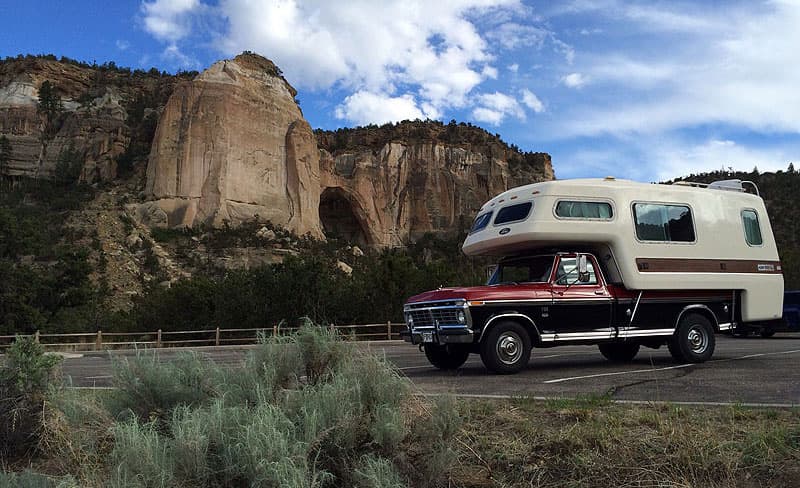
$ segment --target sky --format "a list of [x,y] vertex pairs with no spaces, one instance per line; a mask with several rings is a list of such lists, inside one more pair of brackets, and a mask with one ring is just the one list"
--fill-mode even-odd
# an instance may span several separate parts
[[421,118],[474,123],[527,151],[550,152],[557,178],[616,176],[642,181],[661,181],[692,173],[722,169],[773,171],[800,164],[800,0],[686,1],[565,0],[561,1],[505,0],[99,0],[0,0],[0,57],[50,53],[90,62],[114,61],[119,66],[170,71],[202,69],[247,49],[274,60],[297,91],[303,113],[313,127],[325,129]]

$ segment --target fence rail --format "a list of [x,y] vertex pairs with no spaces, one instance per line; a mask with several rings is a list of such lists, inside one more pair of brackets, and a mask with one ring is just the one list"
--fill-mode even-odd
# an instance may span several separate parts
[[[8,335],[0,336],[0,351],[11,346],[16,337],[31,337],[47,349],[56,350],[98,350],[145,347],[163,348],[168,347],[201,346],[242,345],[256,343],[259,336],[274,337],[291,334],[297,331],[299,327],[282,327],[277,325],[270,328],[251,328],[227,329],[221,328],[187,331],[124,332],[106,332],[100,331],[85,333],[67,333],[61,334],[43,333]],[[378,324],[328,325],[329,330],[336,331],[344,338],[354,340],[389,340],[400,339],[399,334],[406,324],[387,322]]]

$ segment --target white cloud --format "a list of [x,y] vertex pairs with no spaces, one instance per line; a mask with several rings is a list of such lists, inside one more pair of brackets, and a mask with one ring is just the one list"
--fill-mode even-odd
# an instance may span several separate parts
[[756,149],[741,145],[732,140],[724,139],[710,139],[699,144],[689,145],[675,141],[667,144],[654,142],[651,158],[659,163],[656,172],[658,181],[663,181],[686,175],[718,170],[731,167],[735,170],[742,171],[749,171],[756,167],[761,171],[770,171],[785,170],[791,159],[783,149],[767,148]]
[[199,61],[194,58],[183,53],[179,47],[175,44],[171,44],[166,47],[162,53],[161,58],[171,63],[185,69],[198,69],[200,65]]
[[563,83],[568,87],[573,88],[579,88],[586,84],[588,80],[585,75],[575,72],[567,75],[562,78]]
[[348,2],[332,2],[321,0],[292,0],[255,2],[247,0],[221,0],[219,8],[227,20],[226,32],[221,39],[222,48],[229,55],[245,49],[263,53],[277,63],[291,82],[301,88],[320,89],[339,87],[356,92],[380,93],[396,98],[409,93],[417,101],[416,105],[428,104],[438,111],[469,104],[468,95],[483,81],[497,76],[492,49],[471,20],[473,14],[508,10],[513,13],[519,6],[519,0],[464,0],[432,3],[424,0],[356,0]]
[[511,72],[513,73],[517,73],[519,69],[519,64],[515,63],[508,65],[507,69]]
[[500,25],[486,34],[487,39],[491,42],[499,44],[506,49],[515,49],[525,47],[540,47],[550,34],[546,29],[530,25],[525,25],[514,22],[507,22]]
[[[579,68],[594,85],[603,86],[607,91],[593,91],[594,97],[583,104],[576,103],[562,115],[557,133],[564,137],[606,134],[654,133],[686,129],[711,124],[723,124],[763,133],[800,133],[800,111],[791,108],[800,106],[800,66],[796,50],[800,43],[800,3],[788,0],[774,0],[754,5],[746,3],[727,9],[719,9],[697,20],[697,25],[714,26],[716,30],[696,32],[689,40],[672,36],[656,37],[648,35],[648,42],[665,45],[655,57],[651,49],[638,50],[635,43],[620,50],[605,50],[595,54],[592,63]],[[673,16],[660,11],[652,15],[629,16],[648,26],[658,17],[675,28],[691,28],[695,23],[684,18],[686,14],[679,12]],[[624,93],[624,97],[608,98],[607,93]],[[566,77],[564,83],[572,86]]]
[[425,110],[421,109],[413,97],[409,94],[393,97],[385,94],[359,91],[347,97],[341,105],[336,108],[336,118],[345,119],[363,125],[374,123],[379,124],[403,120],[409,120],[431,118],[436,118],[438,114],[425,111],[433,111],[434,107],[426,106]]
[[188,15],[200,7],[200,0],[155,0],[151,2],[143,2],[140,9],[144,15],[144,24],[145,30],[160,40],[174,43],[190,34],[190,20]]
[[538,97],[534,93],[527,89],[523,89],[521,92],[523,97],[522,100],[523,104],[532,110],[536,113],[540,113],[544,111],[545,108],[544,105]]
[[116,47],[121,51],[124,51],[130,48],[130,42],[123,40],[118,39],[115,42]]
[[509,115],[521,120],[525,120],[525,112],[519,104],[514,98],[499,92],[495,92],[490,94],[482,94],[476,97],[478,107],[473,109],[472,116],[476,121],[488,123],[492,125],[499,125]]

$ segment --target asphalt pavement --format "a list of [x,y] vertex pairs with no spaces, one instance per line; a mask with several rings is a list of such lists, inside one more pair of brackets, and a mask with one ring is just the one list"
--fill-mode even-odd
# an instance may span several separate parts
[[[425,357],[416,347],[400,341],[381,341],[356,345],[386,358],[414,383],[419,392],[426,394],[446,393],[467,396],[552,398],[572,398],[590,395],[608,395],[616,401],[762,405],[773,406],[800,406],[800,334],[778,334],[771,338],[734,338],[718,334],[715,354],[710,361],[700,364],[675,364],[665,346],[657,350],[642,348],[633,362],[624,364],[612,363],[603,358],[596,346],[564,346],[534,350],[528,367],[516,375],[496,375],[488,372],[477,355],[471,355],[463,367],[456,371],[441,371],[430,366]],[[137,351],[66,353],[62,368],[71,385],[81,387],[108,387],[112,385],[112,359],[136,355]],[[222,365],[240,364],[250,346],[233,346],[229,347],[192,349],[201,356]],[[157,352],[161,360],[168,361],[187,349],[162,349]]]

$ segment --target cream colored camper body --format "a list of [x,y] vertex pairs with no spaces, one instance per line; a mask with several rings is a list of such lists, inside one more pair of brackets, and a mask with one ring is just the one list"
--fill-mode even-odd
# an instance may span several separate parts
[[[559,248],[567,251],[574,247],[592,248],[599,259],[605,262],[609,281],[616,282],[631,290],[739,290],[742,322],[776,320],[782,315],[783,282],[777,249],[763,200],[760,196],[742,191],[709,187],[638,183],[632,181],[606,178],[551,181],[514,188],[494,197],[480,209],[477,220],[491,211],[492,216],[485,228],[471,233],[462,245],[466,255],[512,255],[543,248]],[[637,233],[635,213],[642,209],[689,207],[695,238],[690,242],[642,240]],[[527,216],[515,221],[496,224],[495,219],[500,209],[526,202],[533,204]],[[602,215],[568,211],[568,207],[588,202],[605,203]],[[760,230],[761,242],[746,233],[744,215]]]

